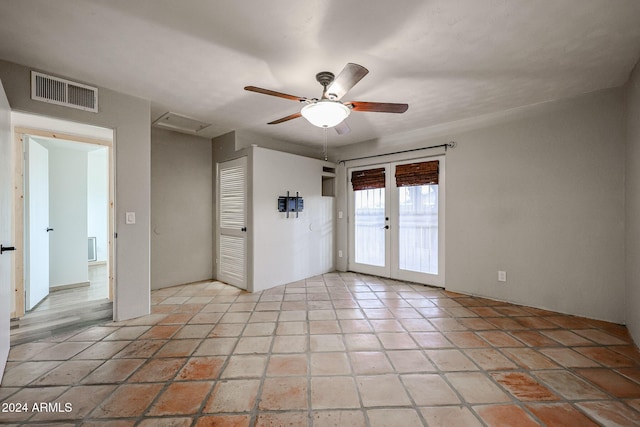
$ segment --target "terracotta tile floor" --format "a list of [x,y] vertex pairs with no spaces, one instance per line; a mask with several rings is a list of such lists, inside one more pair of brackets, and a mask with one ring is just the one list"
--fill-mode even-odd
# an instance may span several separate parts
[[12,348],[0,392],[0,424],[47,424],[123,426],[405,426],[625,426],[640,425],[640,355],[624,326],[452,293],[443,290],[350,273],[332,273],[279,287],[252,295],[218,282],[199,283],[153,291],[151,316],[119,323],[109,323]]

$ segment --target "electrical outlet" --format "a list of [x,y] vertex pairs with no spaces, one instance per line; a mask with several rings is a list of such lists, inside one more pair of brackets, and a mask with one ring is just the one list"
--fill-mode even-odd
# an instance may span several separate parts
[[498,271],[498,281],[501,282],[505,282],[507,281],[506,272],[507,271]]
[[342,258],[343,257],[343,253],[342,250],[338,250],[338,257]]

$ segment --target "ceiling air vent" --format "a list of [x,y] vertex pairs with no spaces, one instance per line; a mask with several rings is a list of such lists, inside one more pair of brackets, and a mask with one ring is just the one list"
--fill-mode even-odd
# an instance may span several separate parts
[[32,71],[31,94],[32,99],[40,101],[98,113],[98,89],[93,87],[34,71]]
[[210,123],[206,123],[199,120],[171,112],[167,112],[154,121],[151,125],[158,127],[188,134],[196,134],[211,125]]

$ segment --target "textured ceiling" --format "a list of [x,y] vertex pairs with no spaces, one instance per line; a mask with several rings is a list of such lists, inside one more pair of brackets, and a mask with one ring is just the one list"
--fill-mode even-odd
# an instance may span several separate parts
[[366,66],[371,72],[342,99],[350,100],[409,103],[405,115],[353,112],[347,121],[353,131],[344,136],[329,132],[329,145],[354,143],[526,105],[562,98],[624,84],[640,55],[640,0],[376,0],[239,1],[187,0],[0,0],[0,58],[52,73],[151,100],[153,120],[168,110],[213,124],[200,134],[210,138],[233,130],[246,130],[295,143],[318,144],[323,132],[301,118],[275,126],[265,123],[300,110],[301,104],[242,90],[248,84],[310,98],[321,96],[321,87],[315,80],[315,74],[326,69],[337,74],[348,61]]

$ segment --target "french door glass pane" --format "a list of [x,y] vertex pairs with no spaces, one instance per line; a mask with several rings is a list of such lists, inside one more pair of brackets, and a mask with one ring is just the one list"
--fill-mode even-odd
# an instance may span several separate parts
[[399,196],[399,234],[398,238],[399,248],[399,269],[431,274],[438,274],[438,185],[403,186],[398,188]]
[[377,189],[371,189],[354,191],[355,207],[355,234],[354,238],[355,246],[355,263],[377,266],[385,266],[385,188],[379,188]]

